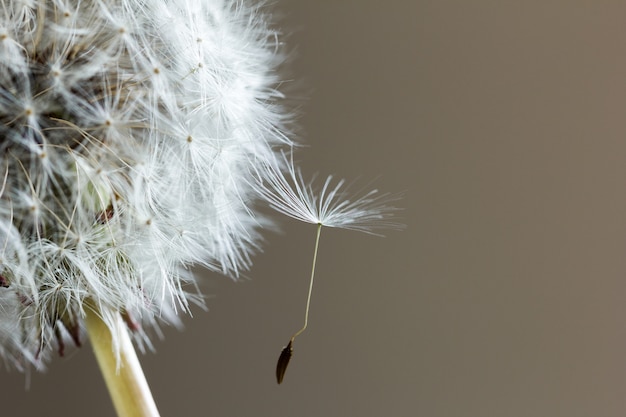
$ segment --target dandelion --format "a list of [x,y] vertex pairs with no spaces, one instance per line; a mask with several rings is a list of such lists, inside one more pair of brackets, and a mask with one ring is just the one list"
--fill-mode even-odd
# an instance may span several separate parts
[[149,333],[158,332],[159,323],[178,324],[178,316],[202,301],[189,266],[198,265],[234,277],[251,266],[251,256],[258,250],[261,227],[270,223],[255,208],[260,197],[283,214],[318,225],[313,265],[304,327],[293,336],[280,364],[280,383],[290,357],[293,339],[306,328],[321,226],[338,227],[373,233],[379,228],[395,227],[389,218],[395,210],[387,204],[391,196],[372,191],[350,202],[346,197],[343,180],[334,186],[330,177],[317,195],[288,158],[277,150],[294,146],[286,136],[288,117],[280,104],[277,69],[283,59],[278,35],[261,9],[246,2],[225,2],[218,0],[6,0],[0,6],[0,354],[10,367],[42,369],[55,350],[62,356],[70,344],[81,346],[87,333],[119,416],[157,416],[158,412],[140,367],[130,338],[141,348],[151,347]]
[[265,166],[265,170],[258,173],[258,191],[274,210],[297,220],[317,225],[312,265],[303,326],[291,336],[288,344],[282,350],[276,366],[276,376],[278,384],[281,384],[289,362],[293,353],[293,345],[295,338],[307,328],[319,244],[322,227],[342,228],[373,234],[379,229],[402,229],[403,225],[392,220],[398,209],[389,204],[400,197],[385,193],[379,193],[376,189],[352,196],[344,186],[345,180],[338,180],[334,186],[332,176],[327,177],[319,191],[316,190],[315,178],[309,182],[305,181],[301,171],[293,162],[293,152],[288,158],[283,151],[281,159],[275,160]]
[[199,265],[235,277],[249,266],[258,245],[263,219],[252,208],[258,196],[251,185],[253,168],[271,159],[278,148],[291,143],[284,137],[286,117],[279,103],[277,68],[282,59],[277,33],[268,25],[268,17],[257,7],[248,3],[204,0],[7,0],[0,5],[0,313],[0,353],[9,365],[24,370],[33,365],[40,370],[55,349],[61,356],[69,344],[81,345],[86,329],[120,415],[157,415],[130,343],[129,332],[140,346],[150,346],[148,335],[158,322],[177,323],[179,314],[200,300],[189,265]]

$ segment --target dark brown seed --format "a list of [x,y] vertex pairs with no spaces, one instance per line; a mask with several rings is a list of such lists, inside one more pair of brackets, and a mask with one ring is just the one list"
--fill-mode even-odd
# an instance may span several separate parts
[[141,330],[141,324],[135,320],[135,319],[131,313],[125,310],[120,313],[122,314],[121,315],[123,320],[126,324],[129,329],[133,332],[140,332]]
[[58,344],[58,353],[60,357],[64,356],[65,347],[62,334],[61,331],[60,326],[56,325],[54,329],[55,336]]
[[292,339],[288,344],[282,351],[280,355],[277,363],[276,372],[277,384],[281,384],[282,381],[293,352],[292,345]]
[[96,217],[97,222],[101,224],[105,224],[113,218],[114,214],[114,209],[111,203],[105,210],[104,210],[98,213]]

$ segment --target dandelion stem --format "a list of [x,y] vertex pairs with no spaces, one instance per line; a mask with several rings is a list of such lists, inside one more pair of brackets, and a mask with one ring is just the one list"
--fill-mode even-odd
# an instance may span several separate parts
[[295,333],[293,335],[291,338],[291,342],[307,328],[309,311],[312,292],[314,279],[316,262],[317,256],[322,225],[321,223],[318,223],[313,259],[312,266],[310,281],[305,312],[305,315],[303,327]]
[[[92,347],[98,362],[116,411],[119,417],[158,417],[159,413],[157,409],[126,328],[121,316],[117,313],[117,321],[114,327],[116,333],[114,338],[108,327],[102,320],[98,311],[94,308],[87,307],[85,321]],[[119,345],[119,358],[115,355],[113,342],[116,338]]]

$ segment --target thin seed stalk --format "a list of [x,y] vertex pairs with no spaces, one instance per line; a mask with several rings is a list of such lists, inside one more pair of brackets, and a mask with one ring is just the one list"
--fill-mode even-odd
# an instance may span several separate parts
[[306,306],[305,311],[305,315],[303,327],[291,336],[291,342],[307,328],[308,324],[308,319],[312,292],[315,274],[315,268],[317,259],[317,255],[319,246],[320,236],[322,227],[322,223],[318,223],[316,235],[314,251],[310,280]]
[[86,313],[85,322],[92,347],[115,408],[118,417],[158,417],[159,413],[147,383],[126,327],[119,313],[114,330],[119,344],[119,364],[113,348],[113,337],[110,329],[102,320],[98,312],[89,307],[85,309]]
[[308,319],[312,292],[315,274],[315,269],[320,238],[321,231],[323,224],[318,222],[318,224],[316,235],[314,252],[309,287],[305,312],[304,323],[301,329],[300,329],[292,335],[287,346],[283,348],[278,360],[276,368],[276,376],[278,385],[282,383],[288,365],[293,354],[293,343],[296,337],[306,330],[308,323]]

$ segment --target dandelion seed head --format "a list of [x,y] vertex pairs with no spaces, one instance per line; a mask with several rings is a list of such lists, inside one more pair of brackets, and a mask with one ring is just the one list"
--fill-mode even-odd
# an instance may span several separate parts
[[249,3],[208,0],[135,1],[123,0],[9,0],[0,7],[0,179],[3,184],[0,195],[0,354],[15,367],[41,366],[55,348],[61,354],[67,341],[80,342],[80,325],[87,305],[94,305],[113,329],[116,312],[132,318],[138,338],[146,336],[140,329],[156,325],[157,321],[176,322],[178,314],[199,298],[189,266],[198,264],[234,277],[251,265],[251,256],[258,248],[263,218],[251,209],[257,197],[253,178],[260,161],[272,159],[276,148],[290,144],[283,133],[287,119],[280,105],[276,69],[282,59],[275,32],[260,9]]

